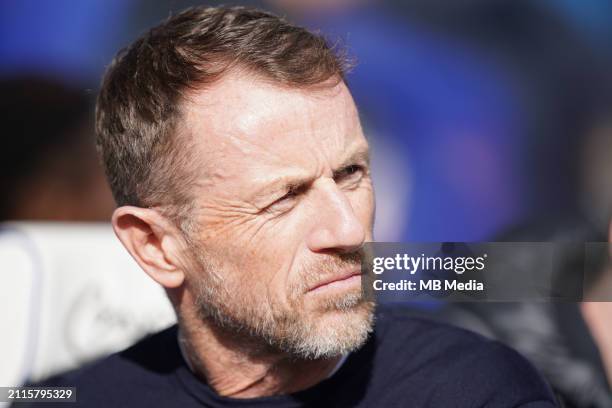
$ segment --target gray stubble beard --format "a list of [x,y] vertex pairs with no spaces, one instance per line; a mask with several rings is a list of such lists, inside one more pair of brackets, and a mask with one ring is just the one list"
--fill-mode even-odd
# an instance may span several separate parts
[[[371,300],[365,299],[363,293],[354,291],[322,300],[320,304],[322,310],[308,313],[301,312],[303,305],[304,281],[291,288],[290,309],[283,308],[271,298],[259,299],[255,298],[252,287],[243,287],[230,288],[228,284],[218,272],[222,270],[222,266],[199,253],[193,253],[200,277],[192,286],[196,300],[195,305],[199,318],[235,339],[243,339],[244,343],[256,348],[263,353],[283,353],[295,359],[320,359],[337,357],[357,349],[365,343],[373,328],[375,303]],[[341,315],[335,324],[326,324],[326,317],[332,313]],[[314,276],[305,268],[301,271],[300,276]]]

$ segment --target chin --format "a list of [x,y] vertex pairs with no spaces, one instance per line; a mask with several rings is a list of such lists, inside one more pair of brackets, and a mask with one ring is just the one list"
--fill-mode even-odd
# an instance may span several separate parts
[[304,337],[298,353],[303,357],[311,359],[336,357],[358,349],[364,344],[372,330],[374,310],[375,306],[373,302],[362,300],[357,301],[344,298],[343,302],[335,303],[338,307],[327,307],[314,313],[310,313],[307,324],[303,333]]

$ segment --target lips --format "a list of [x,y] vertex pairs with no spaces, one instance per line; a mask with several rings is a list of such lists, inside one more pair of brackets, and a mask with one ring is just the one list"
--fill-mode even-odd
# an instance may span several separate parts
[[362,274],[360,269],[352,269],[344,273],[333,276],[318,282],[309,289],[310,292],[314,291],[318,289],[321,289],[331,284],[336,283],[340,283],[347,282],[353,278]]

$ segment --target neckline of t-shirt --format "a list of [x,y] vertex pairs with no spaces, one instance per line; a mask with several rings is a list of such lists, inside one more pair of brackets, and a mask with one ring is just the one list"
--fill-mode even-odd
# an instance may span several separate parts
[[[176,336],[180,354],[185,363],[191,372],[194,373],[194,369],[191,362],[187,356],[186,351],[182,342],[180,332],[180,326],[177,330]],[[346,361],[350,353],[344,353],[325,379],[329,379],[330,378],[337,373],[340,368]]]
[[175,373],[179,381],[186,391],[199,401],[205,404],[216,403],[220,405],[224,404],[236,406],[270,406],[270,404],[277,404],[280,406],[303,406],[303,399],[311,400],[320,395],[325,395],[327,390],[331,391],[337,388],[349,366],[359,365],[360,357],[367,347],[368,342],[358,350],[343,357],[328,377],[322,381],[304,390],[295,393],[283,395],[251,398],[242,399],[223,396],[218,394],[205,382],[201,380],[194,374],[186,357],[183,352],[183,348],[178,339],[178,329],[175,337],[180,357],[183,363],[178,368]]

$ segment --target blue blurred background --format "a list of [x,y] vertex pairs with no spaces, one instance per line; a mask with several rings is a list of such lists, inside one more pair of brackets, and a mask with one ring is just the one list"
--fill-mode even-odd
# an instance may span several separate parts
[[[611,213],[612,191],[612,5],[608,0],[481,0],[329,1],[272,0],[260,2],[233,2],[269,8],[309,27],[323,31],[331,40],[343,44],[358,63],[348,79],[373,147],[378,194],[377,235],[378,240],[471,241],[490,239],[498,232],[524,220],[554,217],[582,217],[603,231]],[[3,123],[7,124],[1,162],[0,182],[6,194],[0,205],[0,219],[65,220],[109,220],[113,203],[92,146],[92,105],[102,73],[116,51],[136,38],[141,32],[173,13],[200,2],[188,1],[101,0],[57,1],[7,0],[0,3],[0,69]]]

